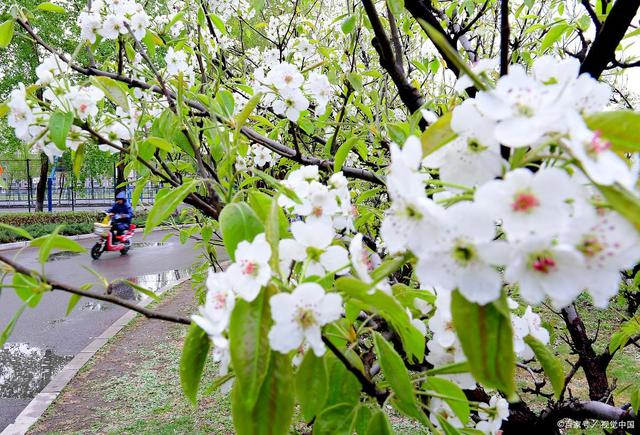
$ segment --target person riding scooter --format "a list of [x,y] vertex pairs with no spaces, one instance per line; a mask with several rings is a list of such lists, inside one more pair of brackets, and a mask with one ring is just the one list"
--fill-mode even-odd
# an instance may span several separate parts
[[127,199],[125,191],[117,193],[114,205],[106,211],[112,216],[112,226],[111,230],[114,235],[122,235],[130,226],[133,216],[133,210]]

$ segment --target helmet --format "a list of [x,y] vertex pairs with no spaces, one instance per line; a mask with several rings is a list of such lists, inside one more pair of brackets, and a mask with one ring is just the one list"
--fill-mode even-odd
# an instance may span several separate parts
[[126,200],[126,193],[124,191],[120,191],[122,192],[117,193],[116,198],[116,200],[121,199]]

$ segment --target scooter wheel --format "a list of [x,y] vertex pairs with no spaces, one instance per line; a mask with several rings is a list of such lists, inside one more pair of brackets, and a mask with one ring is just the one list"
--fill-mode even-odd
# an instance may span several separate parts
[[121,256],[127,255],[130,249],[130,247],[126,247],[121,250],[120,251]]
[[96,243],[91,250],[91,257],[96,260],[99,259],[103,251],[103,245],[100,243]]

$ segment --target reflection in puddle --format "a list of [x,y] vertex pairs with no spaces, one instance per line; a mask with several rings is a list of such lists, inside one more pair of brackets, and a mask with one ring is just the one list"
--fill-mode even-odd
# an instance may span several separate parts
[[82,305],[80,309],[83,311],[103,311],[107,309],[105,305],[102,303],[98,301],[93,301],[89,300]]
[[32,398],[44,388],[55,374],[62,369],[67,362],[71,360],[74,356],[61,356],[54,354],[52,350],[33,347],[25,343],[11,343],[5,345],[0,351],[0,398],[15,398],[19,399]]
[[[178,269],[155,274],[150,274],[126,279],[130,282],[138,286],[151,291],[157,293],[166,286],[176,283],[181,279],[190,276],[193,270],[189,269]],[[138,291],[126,282],[120,281],[116,281],[109,286],[109,293],[120,298],[132,300],[143,300],[148,298],[147,296]]]

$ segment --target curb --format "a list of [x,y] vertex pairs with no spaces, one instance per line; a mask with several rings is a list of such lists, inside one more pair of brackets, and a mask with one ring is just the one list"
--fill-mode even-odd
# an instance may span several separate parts
[[[19,241],[10,243],[0,244],[0,252],[8,250],[11,250],[25,247],[29,245],[30,241]],[[92,233],[90,234],[85,234],[70,236],[64,236],[67,238],[73,240],[82,240],[94,238],[99,237]],[[152,232],[167,230],[172,229],[174,227],[157,227],[152,230]],[[136,228],[134,233],[139,233],[144,231],[144,228]],[[194,224],[185,224],[178,227],[186,227],[191,226]]]
[[[82,350],[58,373],[54,376],[43,390],[37,394],[22,412],[16,417],[15,421],[3,430],[0,435],[24,435],[37,421],[44,413],[67,385],[93,356],[113,337],[135,318],[139,314],[133,311],[128,311],[117,320]],[[160,289],[157,294],[162,294],[192,278],[188,276],[181,279]],[[154,300],[150,298],[138,305],[143,308]]]

